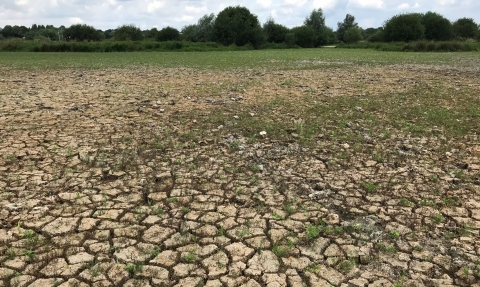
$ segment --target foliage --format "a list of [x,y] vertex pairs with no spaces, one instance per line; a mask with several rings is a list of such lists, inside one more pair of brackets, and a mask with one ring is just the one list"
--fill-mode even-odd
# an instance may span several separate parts
[[344,42],[349,43],[355,43],[360,41],[363,40],[362,32],[360,28],[352,27],[345,31],[343,38]]
[[5,38],[0,32],[0,41],[5,39]]
[[267,42],[274,43],[281,43],[285,42],[285,38],[289,30],[288,28],[280,24],[275,23],[274,19],[270,16],[264,24],[263,27],[264,34],[265,32]]
[[180,33],[177,29],[167,26],[159,31],[157,35],[156,40],[161,42],[170,41],[175,41],[180,39]]
[[407,14],[402,14],[396,15],[389,19],[385,24],[384,29],[384,33],[385,41],[389,42],[392,41],[397,41],[406,42],[415,41],[423,39],[425,31],[425,28],[422,24],[422,15],[417,13],[409,13]]
[[130,25],[123,25],[117,28],[114,32],[113,37],[115,41],[139,41],[143,39],[143,35],[140,29],[131,23]]
[[325,29],[325,17],[323,14],[323,10],[320,8],[313,10],[310,15],[306,18],[303,25],[312,28],[316,36],[314,40],[314,46],[324,45],[324,44],[328,43],[328,39],[327,39],[329,31]]
[[28,31],[28,28],[24,26],[20,26],[14,25],[16,26],[6,25],[0,32],[1,35],[5,38],[23,38]]
[[259,47],[262,43],[264,39],[263,32],[256,15],[251,14],[247,8],[240,6],[230,6],[220,12],[215,20],[214,29],[214,35],[215,39],[224,45],[229,45],[234,44],[238,46],[243,46],[250,43],[253,47]]
[[190,25],[184,26],[180,32],[180,37],[182,41],[187,41],[194,42],[195,37],[194,39],[196,27],[195,23]]
[[478,27],[474,20],[470,18],[463,18],[459,19],[453,23],[453,28],[454,36],[458,38],[462,38],[466,39],[469,38],[474,38],[478,32]]
[[428,12],[422,16],[422,23],[425,28],[425,40],[444,41],[451,40],[453,37],[453,27],[451,22],[447,19],[441,15],[433,12]]
[[303,48],[309,48],[314,47],[315,44],[317,40],[316,33],[314,29],[312,27],[303,25],[305,26],[303,26],[295,27],[291,29],[291,31],[295,36],[295,44]]
[[383,29],[378,29],[375,33],[369,36],[366,40],[370,42],[384,42],[385,39]]
[[295,34],[291,32],[290,32],[285,35],[285,43],[288,48],[293,48],[295,45]]
[[214,41],[214,27],[216,18],[214,13],[208,14],[199,19],[197,24],[195,26],[194,36],[193,40],[197,42],[210,42]]
[[72,25],[64,31],[64,36],[66,40],[77,41],[100,41],[102,38],[102,34],[98,31],[92,26],[89,26],[85,24],[75,24],[73,25]]
[[158,32],[159,32],[157,28],[153,28],[149,30],[147,30],[144,34],[144,38],[147,39],[154,39],[152,40],[156,39]]
[[[358,24],[359,23],[355,22],[355,18],[353,15],[347,14],[343,22],[338,22],[337,25],[338,27],[336,33],[337,39],[344,42],[351,43],[344,38],[345,37],[345,33],[350,29],[354,28],[358,29]],[[349,37],[353,36],[353,35],[349,35]],[[355,40],[357,41],[352,41],[355,42],[360,40]],[[354,33],[350,32],[350,34]]]

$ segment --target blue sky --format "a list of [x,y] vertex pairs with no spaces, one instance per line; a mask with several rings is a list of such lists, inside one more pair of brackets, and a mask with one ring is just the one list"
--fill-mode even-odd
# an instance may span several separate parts
[[443,15],[452,21],[464,17],[472,18],[480,24],[480,0],[418,0],[414,1],[404,0],[255,0],[251,1],[237,0],[232,1],[228,0],[179,0],[175,1],[167,0],[0,0],[0,27],[7,25],[24,25],[28,27],[34,24],[51,24],[56,26],[83,23],[94,26],[99,29],[113,29],[123,24],[134,24],[142,29],[159,28],[170,26],[180,29],[186,25],[196,23],[199,18],[206,14],[212,13],[216,14],[226,7],[240,5],[249,8],[252,13],[256,14],[262,25],[271,14],[276,22],[291,27],[302,25],[303,21],[314,8],[322,8],[326,17],[326,24],[336,30],[337,22],[342,21],[347,13],[354,15],[360,26],[364,28],[382,26],[385,20],[396,14],[408,12],[422,12],[433,11]]

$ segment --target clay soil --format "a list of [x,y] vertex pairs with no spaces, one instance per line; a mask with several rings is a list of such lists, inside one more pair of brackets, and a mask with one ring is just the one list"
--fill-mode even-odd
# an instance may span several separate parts
[[256,70],[137,67],[121,69],[79,69],[12,70],[0,78],[0,286],[337,286],[480,286],[480,148],[478,135],[480,72],[472,68],[418,65],[351,66],[340,62],[327,68],[318,68],[278,70],[260,69]]

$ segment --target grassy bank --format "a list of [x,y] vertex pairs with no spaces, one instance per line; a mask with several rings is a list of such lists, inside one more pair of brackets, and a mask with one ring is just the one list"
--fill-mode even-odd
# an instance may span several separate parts
[[402,42],[382,43],[363,42],[352,44],[341,44],[336,47],[351,49],[374,49],[379,51],[383,51],[422,52],[457,52],[480,51],[480,42],[457,42],[453,41],[445,42],[437,42],[420,41],[416,42],[406,43]]

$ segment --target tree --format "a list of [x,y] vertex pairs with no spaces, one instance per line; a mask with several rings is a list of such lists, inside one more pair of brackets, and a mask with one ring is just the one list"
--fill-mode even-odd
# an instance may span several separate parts
[[351,27],[353,28],[349,28],[344,34],[344,42],[347,43],[355,43],[360,41],[363,40],[362,32],[360,28],[356,27]]
[[156,38],[157,41],[170,41],[179,40],[180,36],[180,32],[176,29],[168,26],[159,31]]
[[325,18],[323,14],[323,10],[320,8],[313,10],[310,15],[306,18],[304,22],[304,26],[310,27],[314,30],[316,35],[315,39],[314,46],[318,46],[320,45],[328,42],[328,39],[326,39],[328,31],[325,28]]
[[242,46],[249,44],[256,48],[262,44],[264,40],[263,32],[256,15],[251,14],[247,8],[239,6],[230,6],[220,12],[215,20],[214,29],[214,38],[224,45],[229,45],[234,44],[238,46]]
[[344,34],[345,34],[347,30],[354,28],[358,28],[358,24],[359,23],[355,22],[355,17],[349,14],[348,13],[343,21],[344,22],[338,22],[337,25],[338,27],[336,33],[337,39],[340,41],[347,42],[344,38]]
[[314,47],[317,40],[316,32],[312,27],[303,25],[304,26],[300,26],[292,28],[291,31],[295,36],[295,44],[303,48],[310,48]]
[[158,29],[156,28],[152,28],[152,29],[145,31],[144,36],[144,38],[149,39],[156,39],[158,33]]
[[384,37],[387,42],[396,41],[405,42],[421,40],[424,36],[425,28],[421,23],[422,19],[422,15],[417,13],[410,13],[408,14],[402,14],[396,15],[391,18],[385,23],[384,28]]
[[85,24],[75,24],[68,27],[70,28],[65,29],[64,36],[66,40],[77,41],[100,41],[103,37],[103,35],[97,30],[93,27]]
[[474,20],[470,18],[462,18],[460,19],[459,19],[453,23],[453,29],[455,37],[462,38],[473,38],[477,35],[478,27]]
[[285,42],[285,37],[288,32],[289,34],[289,29],[286,27],[282,25],[275,23],[273,18],[271,17],[270,16],[264,24],[263,27],[264,34],[265,32],[267,42],[274,43],[281,43]]
[[180,37],[182,41],[187,41],[194,42],[195,40],[195,32],[197,28],[197,26],[196,24],[192,24],[183,27],[180,33]]
[[424,14],[421,21],[425,28],[425,40],[446,41],[453,39],[453,27],[451,22],[447,19],[441,15],[430,11]]
[[194,41],[197,42],[210,42],[214,41],[214,30],[216,18],[214,13],[208,14],[199,19],[197,24],[195,26],[194,37]]
[[375,33],[371,35],[366,38],[367,41],[372,42],[384,42],[385,40],[384,35],[383,28],[378,28]]
[[143,35],[141,30],[139,28],[132,24],[128,25],[123,25],[119,27],[114,31],[113,36],[114,40],[117,41],[139,41],[143,39]]

